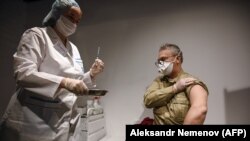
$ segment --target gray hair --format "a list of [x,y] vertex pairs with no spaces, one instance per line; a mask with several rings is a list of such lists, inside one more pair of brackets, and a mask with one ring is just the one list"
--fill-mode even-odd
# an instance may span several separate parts
[[169,51],[170,49],[173,54],[174,55],[179,56],[182,64],[183,60],[183,54],[179,47],[178,46],[174,44],[167,43],[163,45],[162,45],[159,50],[159,52],[163,50],[169,49]]

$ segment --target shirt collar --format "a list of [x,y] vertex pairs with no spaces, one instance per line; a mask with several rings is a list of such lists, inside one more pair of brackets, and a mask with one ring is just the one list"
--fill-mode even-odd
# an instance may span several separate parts
[[47,28],[46,26],[46,30],[51,39],[51,40],[53,43],[54,44],[61,44],[62,45],[64,50],[67,51],[71,52],[69,51],[71,51],[71,46],[68,39],[67,38],[66,47],[64,47],[64,45],[61,40],[60,38],[52,27],[48,26]]
[[171,83],[175,83],[176,82],[180,79],[181,75],[185,72],[182,70],[178,73],[177,77],[173,78],[169,78],[169,77],[165,75],[166,76],[163,76],[162,80],[165,80]]

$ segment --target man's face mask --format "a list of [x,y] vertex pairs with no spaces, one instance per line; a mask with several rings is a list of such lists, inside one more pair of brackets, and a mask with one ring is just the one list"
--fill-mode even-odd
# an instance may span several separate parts
[[57,30],[66,37],[67,37],[73,34],[76,30],[77,26],[76,24],[72,22],[64,16],[59,16],[61,17],[57,20],[56,25]]
[[172,73],[173,69],[173,64],[176,60],[178,56],[179,55],[175,56],[174,60],[172,61],[161,61],[163,60],[158,61],[155,63],[158,69],[158,71],[164,75],[167,75],[168,76]]
[[173,67],[173,62],[159,61],[157,65],[158,69],[159,72],[165,75],[170,75],[172,73]]

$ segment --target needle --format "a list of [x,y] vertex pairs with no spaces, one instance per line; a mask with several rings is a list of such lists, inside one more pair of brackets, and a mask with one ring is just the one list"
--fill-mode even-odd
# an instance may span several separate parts
[[97,60],[99,58],[100,50],[100,45],[98,48],[97,55]]

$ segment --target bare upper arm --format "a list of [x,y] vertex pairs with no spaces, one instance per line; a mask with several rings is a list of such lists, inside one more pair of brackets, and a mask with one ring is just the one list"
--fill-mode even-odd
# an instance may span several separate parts
[[192,106],[207,106],[208,92],[200,85],[194,85],[191,89],[189,95],[190,102]]

